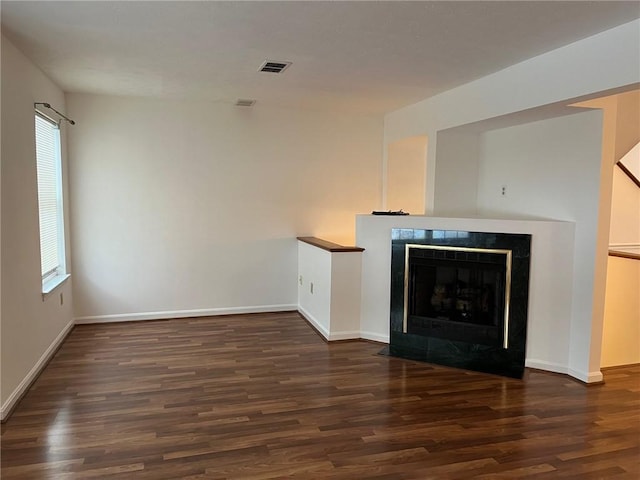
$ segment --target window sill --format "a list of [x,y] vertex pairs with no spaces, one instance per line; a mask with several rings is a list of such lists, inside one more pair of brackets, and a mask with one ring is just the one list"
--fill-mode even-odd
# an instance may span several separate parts
[[53,293],[60,286],[70,277],[70,274],[65,274],[63,275],[59,275],[48,281],[42,285],[42,293],[43,301]]

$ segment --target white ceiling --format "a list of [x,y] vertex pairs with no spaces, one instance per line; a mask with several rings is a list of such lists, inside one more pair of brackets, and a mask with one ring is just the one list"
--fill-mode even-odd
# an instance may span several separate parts
[[[640,2],[581,1],[441,2],[369,2],[171,1],[167,2],[109,1],[1,1],[2,31],[65,91],[233,102],[239,98],[254,98],[260,104],[369,113],[382,113],[405,106],[537,55],[640,17]],[[294,62],[281,76],[256,71],[266,59]]]

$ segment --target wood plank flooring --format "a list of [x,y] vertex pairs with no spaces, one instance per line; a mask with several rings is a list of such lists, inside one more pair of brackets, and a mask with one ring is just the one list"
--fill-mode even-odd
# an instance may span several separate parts
[[305,479],[367,479],[386,480],[435,479],[640,479],[640,366],[606,370],[604,385],[588,387],[563,376],[529,370],[522,381],[376,355],[382,345],[365,342],[324,343],[296,312],[114,324],[77,326],[2,429],[1,444],[1,479]]

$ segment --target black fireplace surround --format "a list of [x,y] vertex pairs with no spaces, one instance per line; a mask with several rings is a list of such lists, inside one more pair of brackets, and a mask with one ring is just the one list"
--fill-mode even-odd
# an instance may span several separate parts
[[531,236],[524,234],[490,233],[444,230],[392,229],[390,355],[449,366],[520,378],[524,371],[527,321]]

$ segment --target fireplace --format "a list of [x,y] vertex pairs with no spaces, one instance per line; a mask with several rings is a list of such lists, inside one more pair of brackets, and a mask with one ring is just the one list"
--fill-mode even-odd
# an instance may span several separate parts
[[392,235],[391,326],[389,354],[429,362],[521,378],[524,369],[529,275],[530,235],[436,230],[394,229]]

